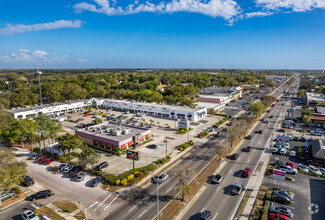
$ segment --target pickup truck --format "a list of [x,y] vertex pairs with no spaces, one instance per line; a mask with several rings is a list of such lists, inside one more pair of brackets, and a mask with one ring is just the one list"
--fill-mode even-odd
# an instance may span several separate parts
[[212,183],[216,184],[217,182],[219,184],[223,178],[221,175],[217,174],[217,176],[216,174],[212,180]]
[[241,182],[236,182],[232,189],[231,193],[234,195],[239,195],[241,192],[243,188],[244,184]]

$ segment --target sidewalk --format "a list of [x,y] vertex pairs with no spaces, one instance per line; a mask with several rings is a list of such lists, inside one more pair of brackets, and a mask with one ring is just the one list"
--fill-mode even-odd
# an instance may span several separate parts
[[63,211],[51,203],[47,205],[46,206],[55,212],[59,215],[63,217],[67,220],[76,220],[76,218],[74,216],[79,213],[79,212],[83,210],[79,208],[78,209],[71,213],[68,213]]

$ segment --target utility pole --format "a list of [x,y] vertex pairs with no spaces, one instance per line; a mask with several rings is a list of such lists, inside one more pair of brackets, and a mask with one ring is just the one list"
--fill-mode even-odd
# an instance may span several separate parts
[[165,138],[164,143],[165,143],[166,157],[166,159],[168,155],[167,144],[168,143],[167,138]]
[[39,70],[39,66],[41,65],[37,64],[35,65],[37,69],[36,68],[35,75],[37,75],[38,76],[39,88],[40,104],[41,106],[42,104],[42,97],[41,88],[40,75],[43,73]]
[[153,176],[154,181],[155,180],[157,187],[157,218],[155,218],[159,220],[159,184],[157,179]]

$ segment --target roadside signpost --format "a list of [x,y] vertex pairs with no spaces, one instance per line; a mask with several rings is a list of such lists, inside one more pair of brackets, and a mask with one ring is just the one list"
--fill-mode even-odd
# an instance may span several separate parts
[[135,175],[135,160],[137,160],[137,162],[140,158],[140,152],[138,151],[131,150],[127,150],[127,158],[132,159],[133,163],[133,175]]
[[285,181],[285,177],[286,173],[285,171],[277,170],[278,169],[273,169],[273,173],[272,178],[277,179],[277,188],[279,188],[279,180],[284,181]]

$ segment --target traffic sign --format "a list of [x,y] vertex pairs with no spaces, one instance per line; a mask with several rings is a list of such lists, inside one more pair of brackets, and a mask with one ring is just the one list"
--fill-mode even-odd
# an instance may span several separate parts
[[285,179],[286,172],[284,171],[279,170],[275,169],[273,169],[273,173],[272,177],[275,179],[281,180],[284,181]]

